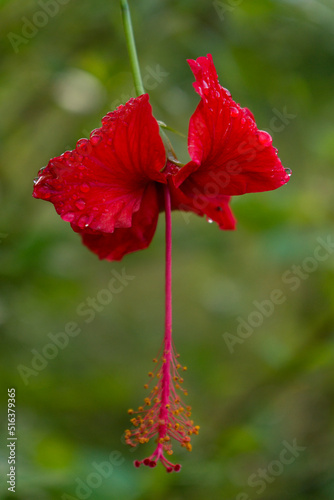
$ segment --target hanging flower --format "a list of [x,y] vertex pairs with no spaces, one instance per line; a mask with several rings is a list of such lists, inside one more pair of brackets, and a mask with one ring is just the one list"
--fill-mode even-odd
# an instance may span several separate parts
[[159,125],[153,116],[147,93],[131,100],[108,114],[102,120],[102,127],[93,131],[88,139],[80,139],[75,149],[53,159],[40,171],[32,196],[52,202],[62,219],[71,223],[72,228],[81,235],[84,243],[102,259],[121,260],[125,254],[145,248],[150,244],[156,228],[159,212],[164,209],[163,196],[163,186],[168,184],[171,196],[172,208],[193,212],[216,222],[221,229],[235,229],[235,221],[229,206],[230,196],[275,189],[287,182],[289,177],[282,166],[269,134],[258,129],[250,110],[241,107],[232,100],[230,93],[219,84],[212,55],[188,62],[196,78],[194,86],[202,99],[190,120],[188,146],[191,161],[181,168],[172,153],[165,148],[159,133]]
[[126,442],[132,446],[147,442],[155,436],[158,445],[152,455],[141,461],[135,460],[135,466],[145,465],[154,467],[160,460],[168,472],[179,471],[182,466],[172,464],[164,455],[172,455],[172,440],[178,440],[189,452],[191,435],[197,434],[199,429],[190,418],[192,409],[181,398],[186,395],[180,370],[186,370],[178,363],[172,341],[171,316],[171,211],[176,209],[195,213],[217,223],[220,229],[235,229],[235,221],[229,205],[231,196],[276,189],[290,180],[278,157],[269,133],[258,130],[252,112],[234,102],[229,91],[220,85],[211,55],[188,61],[196,79],[194,87],[202,99],[190,120],[188,142],[188,149],[191,160],[185,165],[180,165],[168,140],[160,135],[159,124],[153,116],[147,93],[129,100],[126,104],[107,114],[102,120],[102,127],[93,131],[88,139],[79,139],[75,149],[51,160],[40,172],[35,184],[33,196],[52,202],[62,219],[71,223],[73,230],[80,234],[85,245],[102,259],[120,260],[128,253],[146,248],[150,244],[156,229],[159,213],[165,210],[166,222],[166,318],[163,348],[156,371],[149,374],[154,384],[143,406],[135,411],[131,409],[133,429],[125,431]]

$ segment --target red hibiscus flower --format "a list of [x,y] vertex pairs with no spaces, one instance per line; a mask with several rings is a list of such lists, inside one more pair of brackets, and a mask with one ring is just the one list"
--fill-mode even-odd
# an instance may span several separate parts
[[163,196],[163,185],[168,185],[171,197],[172,209],[190,211],[216,222],[221,229],[234,229],[235,221],[229,206],[230,196],[275,189],[287,182],[289,177],[282,166],[269,134],[258,130],[252,113],[234,102],[229,92],[220,85],[211,55],[188,61],[196,79],[194,87],[202,99],[190,120],[188,146],[191,161],[181,168],[170,150],[166,149],[159,133],[159,126],[152,113],[147,93],[135,98],[106,115],[102,120],[102,127],[93,131],[88,139],[79,140],[75,149],[53,159],[40,172],[34,188],[33,196],[52,202],[62,219],[71,223],[72,228],[81,235],[84,243],[102,259],[121,260],[125,254],[145,248],[150,244],[156,228],[159,212],[164,209]]
[[152,385],[144,406],[129,410],[133,427],[125,432],[126,443],[132,446],[147,442],[156,435],[156,449],[148,458],[133,462],[137,468],[142,464],[154,468],[159,460],[168,472],[179,471],[182,466],[170,462],[165,455],[172,455],[172,440],[176,440],[189,451],[191,436],[198,433],[199,428],[191,419],[191,407],[181,399],[187,395],[181,374],[187,369],[179,363],[172,340],[171,253],[171,210],[176,209],[193,212],[216,222],[221,229],[234,229],[235,223],[229,204],[231,196],[276,189],[290,180],[278,157],[269,133],[258,130],[252,113],[234,102],[229,92],[219,84],[212,57],[208,55],[189,62],[196,79],[194,87],[202,99],[190,120],[188,146],[191,161],[181,167],[168,140],[159,134],[159,124],[153,116],[147,93],[133,99],[102,118],[102,127],[93,131],[88,139],[79,140],[75,149],[51,160],[40,172],[32,196],[52,202],[61,218],[71,223],[72,228],[82,236],[83,243],[102,259],[121,260],[125,254],[148,247],[153,237],[160,212],[165,210],[166,224],[166,299],[165,334],[160,359],[155,359],[156,369],[148,374]]

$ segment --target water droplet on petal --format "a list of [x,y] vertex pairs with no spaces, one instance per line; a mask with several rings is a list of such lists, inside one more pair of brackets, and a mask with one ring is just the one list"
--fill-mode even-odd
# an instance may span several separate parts
[[108,125],[109,121],[110,123],[110,118],[107,114],[106,116],[104,116],[101,120],[102,125]]
[[228,97],[231,97],[231,92],[227,89],[223,87],[223,88],[225,92]]
[[212,223],[215,221],[211,220],[213,219],[207,218],[207,222],[211,224]]
[[243,117],[241,119],[241,123],[243,126],[246,122],[246,119],[247,118]]
[[269,133],[268,133],[264,131],[259,131],[257,134],[258,142],[264,146],[270,146],[272,143],[272,138]]
[[86,183],[84,183],[80,185],[80,190],[85,193],[89,192],[90,188],[90,186]]
[[81,228],[87,227],[88,226],[88,222],[89,218],[87,215],[84,215],[80,217],[77,223],[77,225]]
[[292,170],[289,168],[285,168],[285,171],[288,176],[291,177],[292,173]]
[[62,217],[63,220],[68,222],[72,222],[74,220],[75,216],[76,215],[72,212],[70,212],[63,214]]
[[237,117],[239,114],[239,110],[235,107],[230,107],[230,113],[231,117]]
[[78,139],[76,146],[76,150],[79,154],[84,156],[90,154],[91,152],[91,145],[88,139],[81,139],[79,141]]
[[101,142],[102,140],[102,136],[97,134],[93,135],[90,136],[90,141],[93,146],[95,146]]
[[79,210],[83,210],[85,208],[86,204],[87,203],[83,200],[82,199],[78,200],[75,204],[76,206]]

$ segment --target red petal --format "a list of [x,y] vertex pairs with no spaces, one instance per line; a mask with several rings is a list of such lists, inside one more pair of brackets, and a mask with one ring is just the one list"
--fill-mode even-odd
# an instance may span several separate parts
[[208,198],[212,201],[218,199],[223,195],[239,195],[248,192],[258,192],[276,189],[290,180],[277,156],[277,150],[271,146],[272,139],[268,133],[258,130],[252,113],[246,108],[242,108],[234,102],[228,90],[220,86],[211,55],[189,62],[196,79],[194,86],[201,97],[201,101],[191,118],[189,127],[188,148],[192,161],[183,167],[176,178],[176,183],[186,195],[192,197],[195,189],[200,189],[204,198]]
[[80,228],[86,228],[107,233],[113,232],[115,228],[127,228],[131,226],[133,214],[139,210],[143,194],[148,183],[152,181],[166,182],[165,175],[161,173],[165,163],[165,150],[159,134],[159,125],[152,115],[152,110],[148,100],[148,94],[135,98],[105,116],[102,120],[102,127],[93,131],[88,139],[79,140],[75,149],[51,160],[45,169],[40,172],[32,196],[51,201],[62,218]]
[[231,197],[227,196],[222,196],[219,201],[206,199],[202,198],[200,191],[198,196],[195,189],[195,196],[188,197],[179,189],[174,186],[173,177],[169,175],[168,180],[171,196],[172,209],[175,209],[188,212],[193,212],[200,216],[205,216],[210,222],[214,221],[219,225],[220,229],[229,230],[235,229],[236,221],[230,208],[229,203]]
[[133,216],[131,228],[117,228],[112,234],[89,230],[91,229],[84,230],[72,224],[72,228],[77,232],[81,234],[83,243],[92,251],[98,255],[100,259],[115,260],[120,260],[128,253],[143,249],[149,246],[155,232],[159,213],[157,189],[154,183],[150,183],[145,190],[139,210]]

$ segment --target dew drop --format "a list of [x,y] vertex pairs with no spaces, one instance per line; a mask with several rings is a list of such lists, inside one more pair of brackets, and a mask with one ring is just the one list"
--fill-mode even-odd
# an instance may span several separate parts
[[108,125],[110,121],[110,117],[108,115],[104,116],[101,120],[101,122],[103,126],[107,126]]
[[291,177],[292,173],[292,170],[289,168],[285,168],[285,171],[288,176]]
[[212,219],[208,218],[207,221],[208,223],[212,224],[214,221]]
[[83,210],[85,208],[86,204],[86,202],[84,200],[80,199],[75,203],[76,207],[80,210]]
[[76,215],[72,212],[68,212],[64,214],[63,213],[62,218],[63,220],[68,222],[72,222],[74,220],[75,216]]
[[90,138],[90,141],[93,146],[96,146],[98,144],[102,141],[102,136],[97,134],[96,135],[92,135]]
[[82,228],[88,225],[88,223],[89,217],[86,215],[84,215],[80,217],[77,223],[77,225],[81,228]]
[[80,139],[79,141],[78,139],[76,146],[76,150],[79,154],[84,156],[89,154],[91,151],[91,146],[90,142],[86,139]]
[[239,114],[239,110],[235,107],[230,107],[230,113],[231,117],[237,117]]
[[272,143],[272,138],[269,133],[268,133],[264,131],[259,131],[257,134],[258,142],[264,146],[270,146]]
[[86,183],[84,183],[80,185],[80,190],[85,193],[89,192],[90,188],[90,186]]

